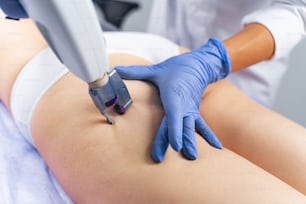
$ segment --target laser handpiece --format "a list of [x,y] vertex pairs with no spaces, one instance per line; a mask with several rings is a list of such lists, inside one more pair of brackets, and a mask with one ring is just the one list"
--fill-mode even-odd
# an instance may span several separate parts
[[34,21],[50,47],[58,58],[71,72],[84,81],[88,83],[89,87],[89,93],[96,106],[106,118],[111,125],[113,121],[106,108],[113,106],[119,114],[123,114],[132,102],[130,95],[126,86],[116,71],[110,69],[106,53],[106,43],[102,32],[94,6],[91,0],[20,0],[20,2],[31,19]]

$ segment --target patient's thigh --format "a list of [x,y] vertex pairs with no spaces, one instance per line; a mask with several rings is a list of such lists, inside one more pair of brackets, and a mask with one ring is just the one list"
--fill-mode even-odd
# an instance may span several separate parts
[[306,129],[284,117],[268,109],[253,101],[224,79],[209,87],[200,108],[201,112],[208,124],[215,132],[225,147],[246,158],[250,161],[286,182],[306,195],[306,177],[305,173],[306,159],[306,151],[305,147],[306,141]]
[[198,143],[199,157],[196,161],[189,161],[183,158],[181,154],[176,152],[169,148],[164,162],[157,164],[150,159],[150,147],[163,116],[163,112],[156,89],[152,85],[138,81],[127,81],[126,83],[134,100],[133,104],[124,116],[119,116],[112,112],[115,122],[114,126],[107,124],[92,102],[87,92],[87,85],[68,73],[51,88],[40,101],[33,117],[32,128],[35,143],[39,151],[69,195],[79,203],[216,203],[271,203],[271,201],[286,201],[286,199],[297,200],[303,197],[287,185],[235,154],[225,149],[219,150],[212,148],[201,138],[197,136]]

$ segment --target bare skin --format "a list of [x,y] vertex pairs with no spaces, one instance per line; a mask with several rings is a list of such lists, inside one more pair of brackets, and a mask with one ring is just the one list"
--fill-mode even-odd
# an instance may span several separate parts
[[[87,85],[71,74],[67,74],[52,87],[47,92],[40,101],[35,111],[32,122],[32,132],[37,149],[50,167],[65,190],[76,203],[214,203],[306,203],[305,195],[301,192],[306,192],[305,177],[296,174],[285,178],[295,177],[295,182],[299,178],[303,179],[304,186],[293,182],[289,185],[268,172],[228,149],[236,149],[239,154],[248,156],[254,161],[264,164],[269,164],[271,158],[258,153],[255,146],[263,143],[252,136],[254,144],[243,144],[252,147],[254,151],[246,152],[247,148],[239,147],[239,143],[246,143],[250,133],[255,130],[254,134],[265,134],[264,130],[257,132],[256,123],[262,124],[262,118],[266,119],[264,124],[278,125],[275,127],[283,127],[297,139],[290,141],[291,135],[286,135],[284,129],[281,140],[276,136],[266,143],[278,142],[282,146],[282,141],[286,140],[284,147],[292,148],[291,152],[296,156],[301,153],[301,158],[292,157],[289,163],[302,170],[301,162],[305,161],[305,152],[297,146],[298,151],[295,155],[294,148],[297,141],[301,143],[305,142],[306,134],[304,129],[261,107],[250,101],[225,81],[216,84],[208,89],[200,106],[204,117],[218,135],[226,148],[219,150],[212,148],[197,134],[199,157],[196,161],[189,161],[183,158],[181,154],[176,152],[169,148],[164,163],[156,164],[150,159],[150,146],[158,127],[163,114],[157,91],[152,85],[138,81],[125,81],[134,100],[133,105],[123,117],[111,113],[117,123],[112,126],[108,125],[93,104],[87,92]],[[11,88],[18,73],[26,62],[30,59],[44,47],[45,43],[30,21],[13,22],[1,20],[1,27],[8,26],[19,36],[12,36],[7,33],[0,36],[1,54],[0,52],[1,99],[8,108]],[[114,65],[145,64],[144,60],[133,56],[111,55],[110,62]],[[225,103],[236,102],[232,110],[228,114],[226,108],[228,104],[222,103],[225,91],[228,96]],[[252,113],[253,119],[248,122],[244,119]],[[10,49],[13,42],[19,45]],[[289,170],[289,166],[285,167],[281,172]],[[241,116],[237,117],[238,112],[242,112]],[[293,128],[287,130],[288,125]],[[280,154],[279,161],[283,158]],[[235,110],[236,114],[231,115]]]
[[232,64],[232,72],[235,72],[245,68],[262,61],[267,60],[273,57],[274,52],[275,48],[274,39],[272,35],[266,27],[260,24],[254,23],[245,26],[241,31],[225,40],[224,44],[229,54]]

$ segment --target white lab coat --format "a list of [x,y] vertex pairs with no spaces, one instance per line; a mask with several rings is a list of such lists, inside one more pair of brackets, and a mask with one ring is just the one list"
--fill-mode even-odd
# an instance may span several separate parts
[[244,24],[255,22],[265,25],[271,32],[275,40],[276,47],[273,59],[258,64],[231,75],[227,78],[248,95],[260,103],[269,106],[272,104],[274,95],[280,81],[286,70],[286,61],[289,51],[305,36],[306,22],[306,0],[239,0],[154,0],[153,6],[148,28],[148,31],[165,37],[181,45],[192,49],[198,47],[206,42],[209,37],[216,37],[223,40],[239,31]]

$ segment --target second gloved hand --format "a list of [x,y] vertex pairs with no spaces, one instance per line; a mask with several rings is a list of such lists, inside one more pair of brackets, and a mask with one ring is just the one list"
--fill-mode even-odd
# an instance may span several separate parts
[[185,157],[192,160],[197,158],[197,153],[195,135],[195,129],[210,144],[217,148],[222,148],[221,142],[207,125],[199,113],[199,108],[202,96],[205,89],[208,84],[215,82],[225,77],[230,73],[231,65],[229,57],[223,43],[216,39],[212,38],[203,46],[188,53],[170,58],[163,62],[152,66],[145,66],[115,67],[121,77],[126,79],[145,80],[152,82],[159,88],[160,95],[165,114],[153,143],[151,155],[154,161],[159,162],[163,161],[169,142],[174,150],[178,151],[183,150]]

